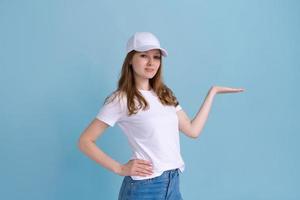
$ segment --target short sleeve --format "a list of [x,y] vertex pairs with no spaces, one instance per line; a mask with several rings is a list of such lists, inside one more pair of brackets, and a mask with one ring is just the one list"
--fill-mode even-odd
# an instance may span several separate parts
[[106,123],[110,126],[113,127],[115,123],[119,121],[124,114],[124,110],[122,104],[122,102],[119,97],[117,97],[112,100],[112,101],[110,100],[103,105],[96,116],[96,118]]
[[178,104],[176,107],[176,112],[182,109],[182,107]]

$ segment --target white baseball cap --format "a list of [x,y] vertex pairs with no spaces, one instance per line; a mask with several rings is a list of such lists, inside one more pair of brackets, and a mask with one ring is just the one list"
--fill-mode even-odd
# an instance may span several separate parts
[[160,43],[157,37],[153,34],[149,32],[137,32],[132,36],[130,37],[127,43],[126,48],[126,52],[128,53],[133,50],[140,51],[138,52],[154,49],[160,49],[162,53],[163,56],[167,57],[168,54],[166,50],[165,49],[160,47]]

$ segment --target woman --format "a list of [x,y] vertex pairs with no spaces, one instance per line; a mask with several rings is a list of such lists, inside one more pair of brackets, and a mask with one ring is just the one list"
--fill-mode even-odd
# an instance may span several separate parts
[[[203,128],[206,121],[215,95],[220,93],[241,92],[245,89],[237,88],[221,87],[215,86],[211,87],[203,104],[199,111],[193,120],[191,121],[180,105],[173,93],[164,83],[162,77],[162,56],[167,57],[167,51],[160,46],[160,42],[155,35],[149,32],[137,32],[128,40],[126,49],[127,55],[124,61],[117,89],[109,96],[105,99],[105,103],[101,108],[96,117],[81,135],[78,144],[81,151],[101,165],[119,175],[124,177],[119,194],[119,200],[129,199],[127,200],[157,199],[180,200],[182,197],[179,188],[179,172],[183,173],[185,165],[180,153],[179,130],[187,136],[191,138],[197,138]],[[104,132],[107,127],[113,126],[116,122],[127,137],[129,143],[133,153],[131,159],[125,164],[121,164],[114,160],[97,147],[95,143],[96,139]]]

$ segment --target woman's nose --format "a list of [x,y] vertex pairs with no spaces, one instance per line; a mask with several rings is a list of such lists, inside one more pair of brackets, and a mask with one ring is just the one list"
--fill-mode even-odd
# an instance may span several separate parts
[[153,60],[150,56],[148,60],[148,65],[152,65],[153,61]]

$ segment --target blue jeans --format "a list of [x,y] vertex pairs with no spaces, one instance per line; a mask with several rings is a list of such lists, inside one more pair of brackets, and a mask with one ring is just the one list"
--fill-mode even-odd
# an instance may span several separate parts
[[119,194],[118,200],[145,200],[143,199],[152,200],[183,200],[179,188],[179,174],[178,169],[173,169],[171,170],[164,171],[162,175],[153,178],[141,180],[134,180],[129,176],[125,176],[122,183]]

